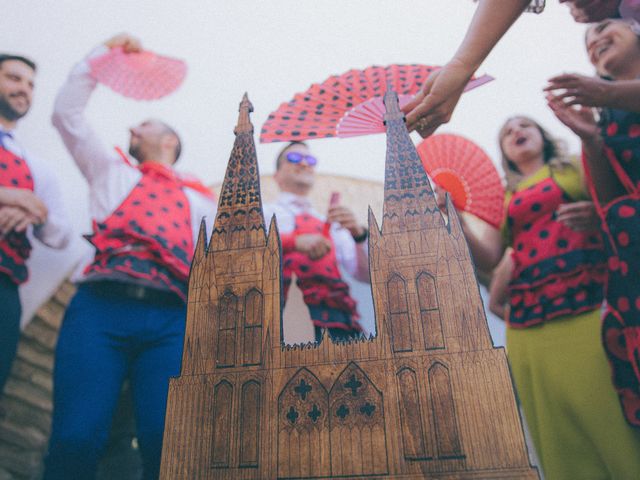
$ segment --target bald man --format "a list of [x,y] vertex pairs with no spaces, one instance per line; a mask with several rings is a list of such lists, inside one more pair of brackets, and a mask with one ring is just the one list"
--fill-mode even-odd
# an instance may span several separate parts
[[126,53],[141,51],[140,41],[124,33],[107,41],[74,68],[56,100],[53,121],[70,153],[87,181],[90,189],[89,207],[93,222],[93,233],[86,236],[95,249],[95,255],[81,275],[78,291],[66,312],[57,347],[54,374],[54,405],[53,422],[45,475],[46,479],[94,478],[97,465],[106,443],[112,419],[123,381],[128,377],[133,391],[137,433],[146,478],[158,478],[169,376],[179,375],[185,324],[188,275],[201,220],[204,216],[215,217],[216,206],[209,192],[199,183],[184,180],[172,169],[181,152],[181,140],[173,129],[160,120],[150,119],[130,129],[129,155],[105,148],[83,114],[96,83],[90,74],[88,60],[119,46]]

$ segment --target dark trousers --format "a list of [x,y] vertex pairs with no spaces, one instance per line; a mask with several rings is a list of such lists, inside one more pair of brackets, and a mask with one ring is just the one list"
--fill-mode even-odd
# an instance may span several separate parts
[[54,408],[52,429],[44,479],[94,479],[98,462],[107,442],[112,420],[123,382],[128,375],[132,388],[137,435],[144,468],[144,479],[156,479],[159,472],[169,377],[179,375],[185,326],[186,306],[154,306],[139,300],[103,297],[86,285],[82,285],[72,301],[64,318],[57,347],[54,374]]
[[[308,305],[310,315],[314,323],[315,343],[321,343],[323,336],[323,330],[327,330],[332,341],[337,342],[345,342],[359,338],[363,335],[360,332],[348,327],[352,324],[350,313],[324,306],[312,305]],[[335,324],[344,325],[345,328],[332,327],[326,328],[320,324]]]
[[6,381],[9,376],[15,355],[20,333],[20,319],[22,311],[19,296],[18,287],[5,273],[0,273],[0,394],[2,393]]

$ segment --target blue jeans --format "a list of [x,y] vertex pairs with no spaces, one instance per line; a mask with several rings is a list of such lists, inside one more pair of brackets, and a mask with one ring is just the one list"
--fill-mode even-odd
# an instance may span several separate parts
[[144,479],[156,479],[159,473],[169,377],[179,375],[183,345],[186,311],[184,306],[156,306],[137,300],[102,297],[85,285],[79,288],[67,311],[63,322],[57,347],[54,374],[54,407],[52,429],[44,479],[94,479],[98,462],[107,442],[114,412],[125,377],[129,376],[133,395],[137,432],[144,469]]
[[21,304],[17,285],[11,281],[8,275],[0,272],[0,397],[2,394],[5,383],[9,376],[15,355],[20,333]]

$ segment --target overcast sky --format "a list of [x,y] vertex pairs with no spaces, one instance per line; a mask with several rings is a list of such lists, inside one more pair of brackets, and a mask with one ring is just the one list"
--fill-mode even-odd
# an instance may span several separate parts
[[[353,68],[400,63],[443,64],[450,58],[463,36],[476,5],[469,0],[223,0],[198,1],[138,0],[19,0],[4,9],[0,37],[1,50],[31,56],[39,66],[33,110],[21,122],[17,134],[25,147],[54,164],[78,235],[89,228],[86,185],[50,123],[53,100],[72,66],[95,46],[115,34],[124,31],[137,35],[148,49],[184,59],[190,68],[184,85],[170,97],[152,103],[127,100],[100,86],[91,100],[87,115],[108,145],[129,145],[127,128],[149,117],[158,117],[175,126],[183,138],[184,148],[179,168],[200,176],[207,184],[221,181],[232,144],[238,105],[245,90],[256,108],[252,118],[257,132],[271,110],[311,84]],[[496,81],[464,95],[451,122],[439,131],[462,134],[482,146],[492,157],[497,158],[496,135],[501,124],[508,117],[519,112],[533,116],[577,151],[578,143],[546,107],[541,91],[548,77],[568,70],[591,74],[583,45],[584,27],[573,22],[566,7],[550,0],[543,15],[524,14],[478,71],[496,76]],[[382,181],[385,149],[384,135],[355,138],[314,140],[310,146],[320,159],[318,170]],[[51,257],[48,252],[36,252],[34,270],[37,281],[27,292],[29,306],[40,300],[74,260],[83,241],[78,240],[71,251]],[[270,173],[280,144],[257,145],[261,172]]]

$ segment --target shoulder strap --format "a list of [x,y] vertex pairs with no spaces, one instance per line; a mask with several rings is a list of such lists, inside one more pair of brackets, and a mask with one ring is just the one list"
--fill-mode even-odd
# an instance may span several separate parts
[[126,164],[132,167],[134,167],[134,166],[129,159],[129,158],[123,151],[120,147],[115,147],[115,149],[116,151]]
[[[606,221],[605,222],[606,214],[605,209],[598,199],[590,170],[583,151],[581,156],[582,160],[585,177],[588,189],[597,212],[601,220],[601,227],[609,239],[613,239],[610,230]],[[608,241],[617,256],[618,253],[616,242],[614,241]]]

